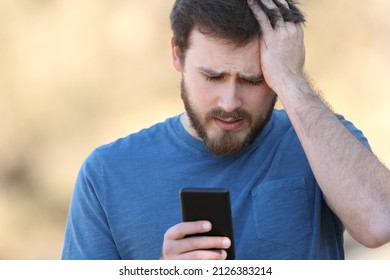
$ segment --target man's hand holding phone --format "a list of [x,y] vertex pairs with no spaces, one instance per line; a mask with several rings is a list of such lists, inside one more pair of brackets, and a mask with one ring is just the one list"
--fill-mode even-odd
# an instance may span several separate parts
[[200,235],[188,237],[189,235],[200,234],[210,232],[212,226],[210,222],[206,221],[195,221],[191,222],[183,222],[175,225],[167,230],[164,237],[161,260],[162,259],[202,260],[225,260],[227,256],[226,248],[227,249],[231,246],[231,242],[228,237],[212,236],[202,236]]
[[185,259],[214,260],[235,259],[235,255],[232,218],[230,200],[230,194],[228,190],[219,188],[183,188],[180,192],[180,196],[182,216],[182,223],[177,224],[169,229],[165,233],[162,251],[162,259]]

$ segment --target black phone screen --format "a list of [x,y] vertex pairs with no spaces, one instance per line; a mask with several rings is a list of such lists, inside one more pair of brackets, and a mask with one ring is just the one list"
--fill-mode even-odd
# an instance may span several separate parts
[[196,235],[211,236],[227,236],[231,241],[231,247],[227,251],[227,259],[235,259],[233,228],[230,199],[230,195],[229,190],[217,188],[183,188],[180,190],[180,194],[182,217],[182,221],[185,222],[190,221],[207,220],[211,222],[212,228],[210,232],[199,234]]

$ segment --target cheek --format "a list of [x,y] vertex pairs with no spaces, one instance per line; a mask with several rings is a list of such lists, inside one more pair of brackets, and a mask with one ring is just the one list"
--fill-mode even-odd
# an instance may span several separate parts
[[263,114],[266,109],[268,111],[269,107],[274,105],[275,94],[268,87],[264,87],[259,90],[257,90],[248,95],[245,104],[246,109],[255,115],[259,115]]
[[211,106],[217,101],[216,99],[217,95],[213,94],[213,90],[210,83],[201,78],[197,78],[187,81],[187,86],[188,92],[193,103],[200,105],[207,106],[203,108],[205,109],[209,106]]
[[268,103],[273,97],[273,93],[271,89],[267,86],[266,85],[262,85],[258,87],[254,87],[250,88],[245,96],[247,97],[247,104],[257,104],[257,106],[262,105],[260,104]]

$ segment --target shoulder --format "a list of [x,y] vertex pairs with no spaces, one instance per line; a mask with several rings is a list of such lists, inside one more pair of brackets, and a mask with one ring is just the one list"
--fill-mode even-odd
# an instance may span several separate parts
[[295,131],[289,118],[285,110],[279,110],[275,109],[273,112],[272,117],[269,123],[269,134],[268,136],[273,139],[273,141],[277,140],[277,139],[281,140],[287,138],[295,138],[297,137],[295,133]]
[[171,133],[173,122],[178,116],[167,119],[168,120],[155,124],[148,128],[143,129],[138,132],[130,134],[126,137],[120,138],[112,142],[101,146],[96,149],[96,151],[102,154],[108,153],[128,151],[129,150],[137,150],[141,148],[148,148],[148,147],[161,144]]
[[152,126],[118,139],[110,143],[102,145],[92,151],[85,161],[84,165],[90,166],[91,165],[100,165],[104,163],[104,165],[116,165],[123,160],[127,161],[131,158],[133,159],[140,155],[144,155],[155,151],[162,150],[167,141],[172,137],[172,129],[174,121],[179,117],[175,116]]
[[[297,138],[297,136],[290,120],[285,110],[274,110],[272,118],[273,124],[273,131],[278,132],[286,136]],[[339,114],[335,114],[336,116],[347,128],[353,134],[364,144],[367,146],[369,146],[367,138],[364,136],[363,132],[356,127],[351,121],[347,120],[344,116]]]
[[275,129],[279,131],[286,131],[291,129],[292,127],[291,121],[290,120],[285,110],[283,109],[277,110],[279,109],[275,109],[273,112],[271,121],[273,124],[273,129]]

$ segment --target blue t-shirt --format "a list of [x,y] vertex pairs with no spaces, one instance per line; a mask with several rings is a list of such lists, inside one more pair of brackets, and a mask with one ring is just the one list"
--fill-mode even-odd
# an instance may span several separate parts
[[[179,191],[182,187],[227,188],[230,192],[233,216],[236,259],[344,259],[343,226],[338,218],[327,205],[310,167],[299,140],[284,110],[274,110],[272,117],[261,133],[247,149],[238,155],[228,156],[213,156],[203,142],[190,136],[181,124],[179,115],[134,134],[98,148],[88,157],[81,168],[76,184],[68,217],[62,259],[160,259],[164,233],[167,229],[181,221]],[[349,122],[340,117],[341,121],[363,142],[368,145],[363,135]]]

